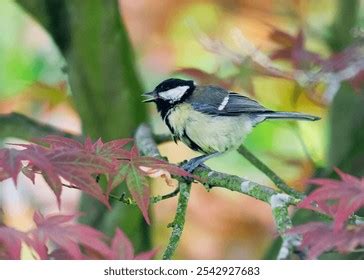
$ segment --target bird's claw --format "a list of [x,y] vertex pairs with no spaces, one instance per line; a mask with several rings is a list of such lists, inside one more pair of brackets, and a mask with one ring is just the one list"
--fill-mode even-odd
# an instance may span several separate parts
[[192,160],[189,161],[185,163],[181,166],[186,172],[191,173],[198,167],[201,166],[206,166],[202,163],[200,163],[197,159],[196,161],[192,159]]

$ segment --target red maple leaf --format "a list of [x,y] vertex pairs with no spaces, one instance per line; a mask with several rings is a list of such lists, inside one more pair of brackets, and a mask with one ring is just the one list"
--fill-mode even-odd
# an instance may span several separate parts
[[110,162],[96,155],[84,153],[77,150],[61,151],[56,150],[46,154],[57,174],[73,185],[77,186],[81,190],[93,196],[108,206],[108,198],[104,195],[102,190],[96,181],[93,175],[100,174],[109,173],[113,167]]
[[[133,139],[119,139],[104,143],[99,139],[94,143],[88,137],[83,144],[75,140],[51,135],[33,140],[45,146],[37,144],[18,144],[24,150],[6,149],[0,149],[0,181],[12,177],[15,181],[20,171],[34,183],[35,174],[41,174],[56,196],[59,205],[63,185],[62,179],[69,182],[68,186],[79,189],[87,193],[109,206],[108,198],[111,191],[125,180],[128,188],[148,223],[149,223],[148,211],[150,191],[148,185],[147,177],[163,176],[169,183],[171,175],[194,177],[180,167],[158,159],[140,156],[136,146],[128,149]],[[109,181],[106,193],[102,190],[94,176],[99,174],[105,174]]]
[[161,160],[150,157],[141,157],[135,145],[133,146],[130,152],[130,158],[125,160],[121,160],[119,165],[115,173],[111,177],[108,188],[108,194],[116,187],[125,180],[128,188],[132,196],[135,200],[143,215],[148,224],[150,223],[148,212],[150,192],[146,176],[151,175],[142,167],[164,170],[174,175],[189,177],[195,177],[183,169],[177,166]]
[[80,149],[80,150],[84,148],[84,145],[78,141],[73,139],[68,138],[55,135],[48,135],[43,137],[37,138],[33,138],[32,141],[36,143],[49,145],[50,148],[56,149],[60,148],[71,149]]
[[150,259],[154,257],[156,250],[141,253],[137,255],[134,254],[134,249],[131,243],[124,233],[119,228],[111,241],[101,232],[90,227],[90,226],[72,223],[72,222],[78,215],[50,215],[45,217],[39,213],[35,213],[33,219],[37,227],[27,232],[21,232],[12,228],[4,226],[0,226],[0,259],[20,259],[21,255],[21,247],[22,243],[26,244],[37,254],[40,259]]
[[[111,160],[91,152],[87,152],[81,144],[71,139],[67,139],[62,142],[60,137],[50,137],[46,139],[50,143],[50,148],[43,147],[38,145],[29,144],[20,146],[26,148],[22,150],[8,149],[0,149],[0,179],[7,179],[10,175],[16,183],[17,174],[21,171],[34,182],[34,174],[41,174],[49,186],[55,194],[57,198],[58,204],[60,204],[60,197],[62,189],[62,178],[79,189],[93,196],[108,206],[108,198],[103,192],[99,185],[95,180],[94,175],[99,174],[105,174],[109,173],[114,169]],[[23,160],[29,162],[26,166],[22,165]]]
[[0,259],[8,259],[15,260],[20,259],[22,241],[27,239],[26,234],[25,234],[14,229],[9,227],[1,226],[0,229]]
[[60,197],[62,186],[60,179],[58,178],[53,169],[52,166],[46,156],[44,155],[47,151],[45,148],[37,146],[31,145],[18,145],[25,148],[24,150],[6,149],[0,149],[0,165],[3,174],[0,179],[6,179],[11,177],[16,185],[18,173],[23,170],[23,166],[22,161],[29,161],[29,162],[33,168],[29,167],[26,172],[26,177],[33,179],[33,175],[31,175],[31,172],[35,172],[42,171],[45,178],[52,190],[55,194],[57,198],[58,203],[60,203]]
[[116,229],[116,232],[113,239],[111,243],[111,251],[109,256],[108,257],[109,259],[126,260],[131,260],[135,259],[144,260],[152,259],[155,255],[157,250],[153,250],[146,252],[141,253],[135,256],[134,251],[133,245],[127,237],[120,229]]
[[[95,174],[104,173],[108,173],[112,169],[112,165],[104,159],[95,155],[85,153],[79,150],[74,150],[56,149],[47,151],[43,155],[47,161],[47,165],[45,165],[43,161],[42,165],[33,161],[31,163],[41,170],[42,174],[46,181],[58,197],[60,195],[62,184],[59,177],[61,177],[66,180],[72,185],[76,186],[81,190],[93,196],[108,206],[108,199],[103,193],[100,187],[94,177]],[[32,145],[30,149],[35,148]]]
[[284,31],[279,29],[272,25],[270,25],[268,26],[272,29],[269,35],[269,39],[281,46],[284,47],[292,47],[295,43],[296,37]]
[[364,83],[364,76],[363,61],[364,57],[363,56],[361,46],[353,45],[346,48],[342,52],[332,54],[329,58],[322,62],[322,72],[332,72],[337,73],[341,72],[341,75],[347,76],[345,80],[347,80],[355,90],[359,93]]
[[129,158],[130,156],[130,152],[124,147],[133,141],[133,139],[126,138],[128,139],[121,139],[110,141],[102,144],[101,140],[100,140],[94,144],[94,150],[96,154],[105,158],[110,159],[118,159]]
[[40,213],[35,213],[33,218],[37,227],[29,233],[32,240],[32,246],[38,254],[41,259],[48,259],[48,254],[46,245],[48,241],[53,242],[59,248],[63,250],[73,259],[84,259],[85,257],[81,250],[82,246],[97,252],[103,256],[107,256],[110,254],[110,250],[103,240],[104,238],[102,233],[88,226],[79,224],[75,224],[69,223],[77,216],[73,215],[58,215],[43,217]]
[[49,145],[53,149],[57,149],[61,148],[74,150],[74,149],[88,153],[92,153],[101,157],[108,160],[129,157],[130,152],[125,149],[125,146],[133,141],[133,139],[129,138],[114,140],[105,143],[99,138],[94,144],[88,136],[83,144],[75,140],[55,135],[50,135],[44,137],[33,139],[35,142]]
[[316,211],[320,211],[333,217],[334,219],[334,230],[337,231],[343,228],[348,217],[361,208],[364,204],[364,178],[360,179],[345,173],[337,169],[335,169],[342,180],[324,179],[314,179],[309,181],[312,183],[321,186],[308,195],[297,207],[309,209]]
[[348,47],[341,52],[332,54],[331,56],[325,59],[323,58],[317,53],[310,51],[305,48],[305,37],[301,29],[295,37],[283,31],[274,28],[270,35],[270,38],[281,46],[281,48],[273,52],[270,57],[273,59],[281,59],[291,61],[296,69],[303,70],[318,66],[319,72],[316,68],[315,73],[316,77],[323,76],[328,73],[337,75],[343,80],[348,80],[355,90],[360,91],[360,87],[363,83],[364,79],[364,71],[362,65],[363,56],[361,48],[359,44],[354,44]]
[[1,168],[0,169],[0,181],[6,180],[7,179],[11,177],[10,175]]
[[300,68],[308,63],[318,65],[322,63],[323,61],[319,54],[309,51],[305,47],[305,39],[304,34],[302,30],[299,31],[295,37],[285,32],[280,30],[274,29],[270,36],[272,40],[282,45],[282,48],[275,51],[270,56],[273,60],[277,59],[290,60],[296,68]]
[[22,167],[21,159],[19,155],[19,151],[14,149],[9,149],[3,148],[5,149],[0,149],[0,171],[1,169],[0,177],[6,179],[11,177],[16,185],[17,179],[17,177]]
[[313,222],[297,226],[291,229],[286,233],[291,234],[297,234],[302,235],[301,249],[307,250],[307,257],[310,259],[315,259],[323,253],[332,250],[336,250],[342,253],[346,253],[350,252],[359,246],[364,245],[364,226],[359,226],[351,228],[343,228],[338,230],[334,230],[331,224],[320,222]]

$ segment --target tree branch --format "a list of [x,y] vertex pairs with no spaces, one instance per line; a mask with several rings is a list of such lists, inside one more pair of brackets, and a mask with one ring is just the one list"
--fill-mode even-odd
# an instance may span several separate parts
[[160,153],[151,131],[150,127],[144,123],[137,128],[135,135],[135,143],[139,151],[142,155],[163,159],[163,158]]
[[243,145],[241,145],[238,150],[238,152],[242,155],[251,163],[268,177],[269,177],[276,186],[282,191],[297,198],[303,198],[304,194],[298,192],[290,187],[273,171],[265,164],[255,156]]
[[[248,195],[262,201],[270,203],[271,197],[280,193],[280,192],[271,188],[238,176],[223,173],[211,170],[210,168],[200,166],[194,170],[193,174],[198,177],[200,183],[211,188],[218,187]],[[157,158],[164,159],[161,155],[155,142],[150,128],[147,125],[143,124],[138,127],[135,137],[136,144],[141,154],[147,156],[152,156]],[[300,199],[288,195],[290,198],[290,204],[294,205],[298,203]],[[180,177],[174,177],[175,179],[183,181],[185,180]]]
[[187,206],[190,195],[191,187],[191,183],[179,182],[179,187],[180,193],[178,201],[177,206],[176,214],[174,220],[168,227],[172,227],[172,232],[166,249],[163,255],[163,259],[166,260],[171,259],[177,247],[181,237],[184,228]]
[[[304,194],[298,192],[289,186],[273,171],[269,167],[256,157],[242,144],[237,151],[242,155],[251,163],[261,171],[274,182],[279,189],[284,192],[296,198],[302,199],[304,196]],[[146,124],[142,124],[137,130],[135,137],[137,146],[142,153],[142,154],[163,159],[159,152],[155,139],[150,129]],[[209,178],[208,173],[206,175],[206,171],[212,171],[207,168],[202,168],[198,167],[193,174],[205,179],[212,181],[218,185],[224,184],[226,189],[227,188],[232,190],[242,192],[237,187],[236,182],[231,185],[227,185],[225,182],[233,178],[236,180],[236,177],[243,184],[242,180],[243,181],[251,183],[256,186],[259,185],[260,190],[264,189],[264,193],[271,193],[272,189],[249,181],[238,177],[224,174],[216,172],[214,173],[221,175],[217,176],[223,178],[216,180],[216,176],[210,176],[213,178]],[[157,137],[160,141],[161,140],[167,141],[171,139],[170,137],[164,135]],[[266,202],[268,202],[266,195],[264,199],[258,198]],[[214,185],[215,184],[206,183],[210,185]]]
[[0,114],[0,138],[13,137],[26,140],[29,140],[36,137],[40,137],[48,135],[56,135],[71,138],[77,140],[81,139],[79,136],[63,131],[53,126],[47,124],[41,123],[26,116],[18,113],[12,113],[10,114]]
[[288,208],[291,203],[291,197],[286,194],[278,194],[271,197],[270,202],[271,207],[273,216],[276,226],[278,232],[282,238],[282,244],[277,256],[277,259],[287,259],[296,247],[297,248],[301,243],[301,237],[295,234],[287,235],[286,233],[292,226],[292,222],[288,212]]
[[[200,167],[196,168],[193,174],[198,177],[200,182],[209,188],[218,187],[245,194],[267,203],[272,207],[272,212],[278,233],[282,236],[283,242],[278,258],[281,259],[287,258],[289,255],[300,242],[299,236],[285,235],[286,230],[292,227],[292,222],[289,216],[288,209],[289,205],[296,205],[302,199],[278,191],[268,187],[237,176],[225,174],[220,172],[214,171],[206,167]],[[164,259],[170,259],[173,254],[180,239],[185,219],[184,218],[188,198],[183,197],[184,195],[180,194],[178,206],[171,237],[164,255]],[[146,124],[141,124],[137,130],[135,137],[136,144],[141,154],[148,156],[153,156],[159,158],[163,158],[160,154],[156,143],[153,138],[151,130]],[[279,177],[258,159],[243,147],[243,151],[247,158],[265,171],[267,169],[274,175],[286,185],[286,190],[294,193]],[[183,185],[189,194],[189,187],[180,176],[175,178],[179,181],[180,186]],[[178,221],[177,225],[174,224]]]

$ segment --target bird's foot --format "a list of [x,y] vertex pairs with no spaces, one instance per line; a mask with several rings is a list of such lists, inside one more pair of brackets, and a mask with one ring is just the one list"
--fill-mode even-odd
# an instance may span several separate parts
[[[204,167],[208,167],[203,163],[206,161],[211,158],[216,156],[220,154],[218,153],[213,153],[215,154],[204,155],[193,158],[186,162],[181,165],[182,168],[189,173],[193,173],[193,172],[196,168],[200,166]],[[186,179],[186,181],[191,182],[191,178],[189,177],[184,179]]]
[[184,170],[190,173],[192,173],[198,166],[202,166],[206,167],[206,165],[204,165],[204,162],[211,158],[215,157],[216,156],[220,154],[218,153],[214,153],[212,154],[199,156],[191,159],[186,163],[183,164],[182,167]]
[[188,161],[181,166],[186,172],[191,173],[199,166],[204,164],[198,159],[192,159]]
[[[181,167],[183,169],[187,172],[191,174],[192,174],[195,169],[202,164],[203,166],[203,163],[200,163],[196,160],[192,159],[182,164]],[[195,180],[191,177],[186,177],[188,176],[184,177],[183,177],[186,182],[187,183],[191,183]]]
[[182,165],[181,167],[186,171],[189,173],[192,173],[199,166],[208,168],[207,167],[204,163],[204,161],[200,158],[194,158],[190,160],[183,164]]

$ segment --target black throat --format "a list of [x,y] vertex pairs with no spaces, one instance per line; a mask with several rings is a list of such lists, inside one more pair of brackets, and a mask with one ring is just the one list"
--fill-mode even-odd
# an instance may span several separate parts
[[189,88],[181,98],[181,99],[171,103],[170,101],[159,98],[155,101],[157,108],[158,112],[160,113],[163,120],[167,121],[166,118],[166,117],[170,111],[172,109],[179,104],[183,103],[184,101],[190,97],[195,89],[195,85],[191,84]]

